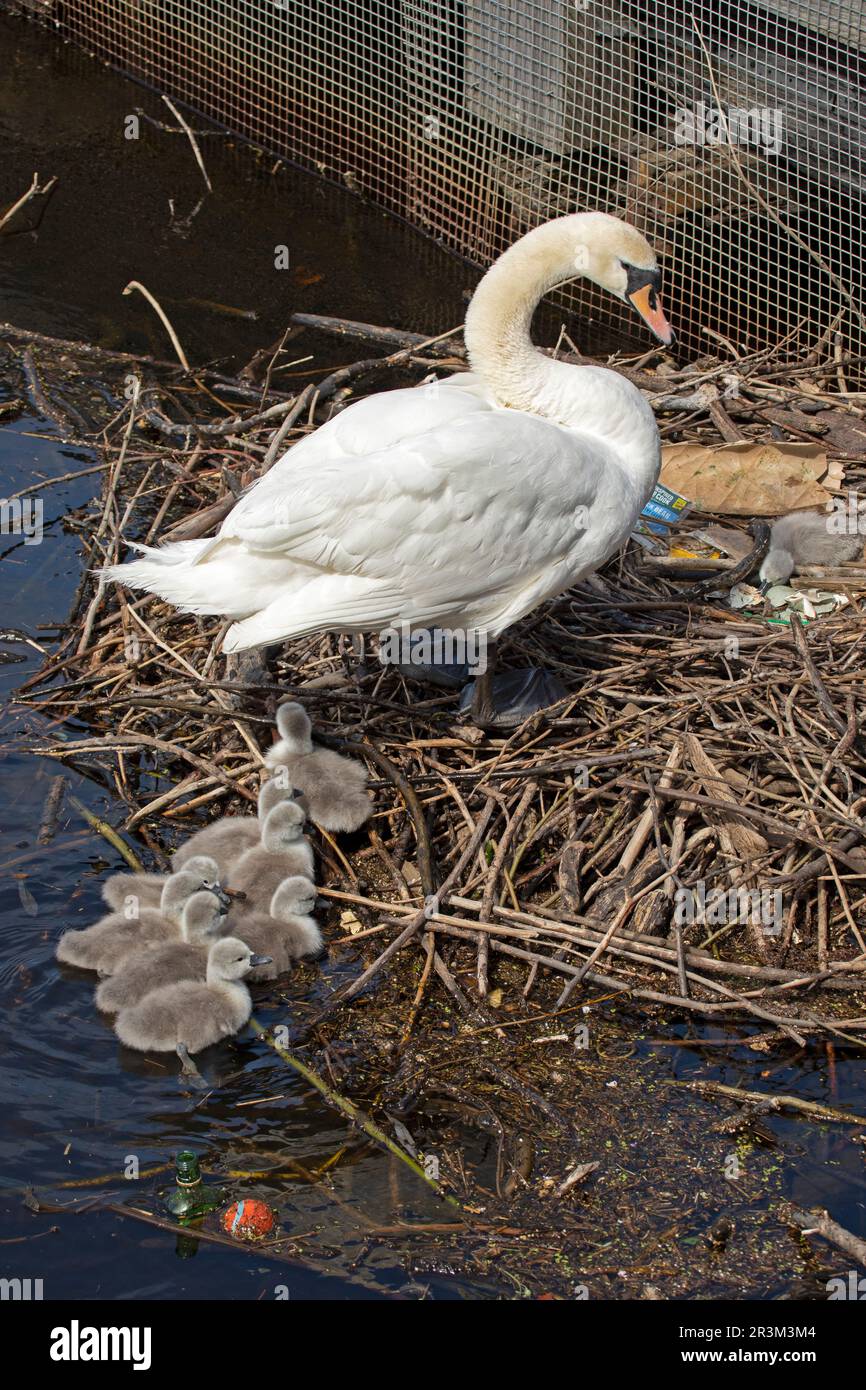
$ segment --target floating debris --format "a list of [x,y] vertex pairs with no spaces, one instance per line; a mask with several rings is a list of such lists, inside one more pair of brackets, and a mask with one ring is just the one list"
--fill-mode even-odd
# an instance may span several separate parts
[[239,1240],[258,1241],[274,1233],[277,1222],[276,1212],[263,1201],[253,1198],[246,1198],[231,1204],[223,1215],[223,1226],[228,1234]]

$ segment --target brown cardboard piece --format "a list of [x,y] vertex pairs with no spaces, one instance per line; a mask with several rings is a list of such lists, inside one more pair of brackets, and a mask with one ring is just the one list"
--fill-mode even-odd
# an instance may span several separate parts
[[839,460],[829,460],[822,446],[808,443],[743,442],[710,447],[694,443],[683,443],[664,446],[660,482],[691,500],[700,511],[743,516],[776,516],[799,509],[824,506],[842,486],[843,466]]

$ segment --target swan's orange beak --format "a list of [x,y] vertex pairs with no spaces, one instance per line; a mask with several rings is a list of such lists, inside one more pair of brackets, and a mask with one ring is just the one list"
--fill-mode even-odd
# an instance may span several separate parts
[[675,337],[673,330],[662,310],[658,293],[653,284],[647,283],[628,294],[628,298],[647,325],[659,340],[666,345],[672,344]]

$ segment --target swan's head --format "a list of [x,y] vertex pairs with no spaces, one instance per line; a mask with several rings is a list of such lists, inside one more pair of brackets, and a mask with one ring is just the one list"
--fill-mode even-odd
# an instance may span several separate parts
[[277,888],[272,898],[269,910],[271,916],[278,920],[288,915],[306,916],[311,914],[316,904],[317,897],[315,885],[307,878],[300,876],[291,876],[282,881]]
[[281,739],[287,743],[289,752],[298,755],[310,754],[313,750],[311,735],[311,722],[306,712],[298,702],[286,702],[279,706],[276,712],[276,723]]
[[667,345],[675,338],[659,302],[660,272],[654,251],[642,234],[629,224],[601,211],[567,215],[544,223],[515,242],[488,271],[477,288],[466,315],[466,344],[474,367],[478,358],[483,369],[486,347],[504,340],[510,353],[509,324],[516,323],[527,329],[535,305],[548,290],[581,276],[634,307],[660,341]]
[[181,872],[185,875],[193,875],[197,877],[200,889],[215,894],[226,909],[230,904],[230,897],[221,887],[219,879],[220,872],[218,863],[211,857],[206,855],[193,855],[183,864]]
[[244,942],[234,937],[224,937],[211,946],[208,958],[208,981],[235,981],[243,979],[256,966],[272,963],[272,957],[253,954]]
[[674,340],[673,331],[662,310],[659,297],[661,277],[656,256],[650,244],[638,230],[626,222],[604,213],[573,214],[560,220],[564,243],[568,243],[573,258],[574,274],[583,276],[620,299],[631,304],[661,342],[668,345]]
[[760,589],[763,594],[775,584],[785,584],[790,578],[795,568],[795,559],[793,554],[787,549],[781,546],[775,546],[769,550],[759,570]]
[[301,839],[305,818],[304,811],[295,801],[287,800],[272,809],[266,817],[262,831],[262,844],[269,852],[276,853],[296,843]]
[[180,924],[182,920],[182,914],[188,900],[195,894],[204,890],[212,891],[199,873],[188,871],[185,864],[182,869],[167,878],[161,894],[160,911],[172,922]]
[[[290,778],[278,775],[264,782],[260,790],[257,804],[259,821],[263,825],[269,813],[275,807],[293,798],[294,790]],[[278,773],[286,770],[277,769]]]
[[192,943],[200,943],[220,935],[226,920],[226,907],[214,893],[207,891],[195,892],[186,902],[183,910],[181,922],[183,940]]

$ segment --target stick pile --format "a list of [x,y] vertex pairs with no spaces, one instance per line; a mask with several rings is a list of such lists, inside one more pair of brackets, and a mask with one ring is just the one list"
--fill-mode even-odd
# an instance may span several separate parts
[[[110,779],[128,814],[123,829],[139,836],[159,866],[176,830],[212,812],[245,811],[255,799],[277,699],[290,694],[309,710],[316,738],[368,761],[378,809],[367,827],[339,844],[323,834],[321,881],[367,966],[325,1009],[333,1013],[382,972],[398,972],[424,952],[420,981],[412,972],[405,1037],[414,1026],[435,976],[465,1013],[493,1017],[487,1001],[503,959],[518,967],[530,1009],[577,1002],[586,983],[716,1022],[756,1020],[769,1036],[802,1041],[817,1034],[860,1040],[866,1027],[866,853],[863,848],[866,754],[859,713],[866,674],[866,612],[855,588],[848,608],[807,626],[770,625],[728,609],[723,589],[646,573],[632,544],[598,575],[526,618],[500,644],[504,666],[542,665],[561,677],[569,696],[507,737],[484,736],[457,716],[455,694],[410,681],[377,661],[374,643],[360,669],[339,634],[290,642],[271,666],[225,663],[220,622],[181,615],[157,599],[105,585],[93,571],[124,556],[126,538],[150,542],[207,535],[229,511],[239,491],[358,389],[413,383],[431,371],[460,369],[463,352],[451,343],[349,324],[338,331],[388,344],[390,356],[364,359],[290,395],[273,387],[279,347],[235,378],[115,356],[98,361],[103,379],[119,370],[134,377],[99,438],[105,464],[101,500],[88,516],[77,519],[89,568],[58,648],[19,695],[65,732],[39,750]],[[641,362],[621,365],[653,398],[664,434],[676,438],[762,437],[772,411],[776,437],[803,438],[816,416],[798,411],[806,378],[841,441],[862,414],[836,359],[819,343],[813,363],[785,363],[781,350],[734,364],[744,386],[734,406],[694,386],[731,374],[730,360],[658,374]]]

